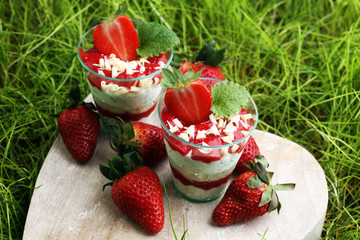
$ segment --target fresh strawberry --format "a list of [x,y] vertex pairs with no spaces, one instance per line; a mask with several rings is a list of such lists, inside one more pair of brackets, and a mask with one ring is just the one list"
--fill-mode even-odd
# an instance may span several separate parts
[[247,143],[246,142],[245,147],[241,156],[237,164],[236,169],[240,174],[249,170],[244,164],[249,165],[250,161],[254,161],[255,160],[255,156],[260,154],[259,148],[255,140],[252,136],[250,136]]
[[131,151],[135,151],[140,154],[143,159],[145,165],[150,166],[159,162],[167,157],[167,156],[162,129],[156,126],[150,124],[139,122],[124,122],[120,119],[110,118],[104,122],[103,127],[104,131],[110,136],[111,144],[115,151],[117,151],[120,156]]
[[278,200],[278,197],[275,190],[292,190],[295,186],[295,184],[278,184],[274,186],[270,185],[271,174],[268,174],[265,169],[268,165],[266,160],[263,156],[257,155],[255,162],[251,162],[252,171],[248,171],[242,174],[232,181],[227,190],[224,196],[214,210],[212,217],[215,224],[222,225],[229,225],[236,222],[249,220],[259,216],[261,216],[276,209],[280,212],[281,205]]
[[139,146],[138,150],[139,154],[143,157],[144,163],[149,166],[154,164],[162,160],[167,157],[167,154],[164,142],[164,138],[163,134],[162,129],[156,126],[150,124],[139,122],[133,122],[132,125],[134,130],[135,136],[134,140]]
[[225,78],[219,66],[214,66],[208,65],[203,61],[194,62],[194,63],[189,62],[185,59],[184,59],[181,64],[180,68],[178,69],[182,72],[185,73],[191,68],[196,72],[202,70],[201,77],[217,78],[220,79],[225,80]]
[[164,78],[161,80],[161,84],[164,88],[168,88],[166,91],[164,101],[170,113],[188,125],[196,124],[208,120],[209,117],[212,100],[211,94],[208,88],[199,80],[197,80],[201,72],[194,74],[194,71],[192,70],[183,75],[180,71],[174,68],[174,73],[167,69],[163,69],[162,73]]
[[141,225],[148,233],[155,234],[161,231],[164,225],[164,213],[162,189],[160,181],[156,173],[150,168],[146,166],[137,167],[137,163],[141,162],[141,157],[134,152],[124,154],[123,158],[117,155],[108,160],[110,168],[100,164],[100,170],[103,175],[114,182],[104,185],[112,185],[111,194],[113,201],[118,208],[123,212],[128,215]]
[[201,77],[217,78],[220,79],[225,80],[224,76],[221,70],[218,65],[223,61],[224,57],[225,48],[218,50],[215,47],[215,41],[211,41],[203,46],[199,52],[193,56],[187,56],[191,60],[183,59],[179,68],[181,72],[185,73],[191,68],[196,72],[202,70]]
[[135,28],[130,18],[124,15],[119,15],[115,19],[111,19],[101,23],[94,29],[93,34],[94,44],[97,49],[101,52],[108,55],[113,53],[119,58],[124,61],[129,61],[136,60],[137,56],[137,49],[139,45],[139,41],[137,33]]
[[71,89],[70,94],[71,96],[75,91],[78,95],[73,98],[77,99],[72,101],[72,105],[61,113],[58,119],[58,126],[59,132],[65,145],[72,156],[75,160],[81,163],[85,163],[91,159],[97,144],[97,139],[100,128],[100,124],[99,120],[98,115],[86,106],[94,106],[90,104],[77,104],[78,100],[80,99],[79,92],[77,85]]

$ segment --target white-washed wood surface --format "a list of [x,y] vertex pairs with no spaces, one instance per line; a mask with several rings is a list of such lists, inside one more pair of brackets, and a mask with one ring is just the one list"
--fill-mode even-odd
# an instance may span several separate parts
[[[256,130],[253,135],[257,142],[261,152],[268,160],[270,164],[269,171],[275,172],[271,183],[296,183],[295,190],[288,192],[277,192],[283,207],[278,215],[276,211],[246,222],[238,223],[224,227],[214,225],[211,220],[211,214],[218,201],[207,204],[197,204],[188,202],[179,198],[175,193],[172,186],[170,169],[167,159],[154,167],[159,177],[163,178],[169,195],[174,226],[180,240],[183,229],[183,216],[185,217],[186,239],[190,240],[235,239],[249,240],[258,239],[277,240],[285,240],[318,239],[322,229],[326,212],[328,199],[328,192],[324,173],[317,161],[308,151],[295,143],[272,134]],[[164,194],[165,222],[163,230],[156,235],[149,235],[135,222],[117,209],[111,199],[109,187],[102,192],[102,185],[108,182],[101,174],[98,167],[100,163],[107,163],[107,158],[112,156],[116,153],[110,148],[108,139],[104,134],[100,134],[94,156],[86,165],[80,165],[73,160],[64,145],[60,137],[56,139],[45,160],[38,177],[27,216],[23,240],[43,239],[174,239],[169,218],[168,205]],[[159,125],[157,111],[143,121]],[[90,95],[86,100],[92,100]]]

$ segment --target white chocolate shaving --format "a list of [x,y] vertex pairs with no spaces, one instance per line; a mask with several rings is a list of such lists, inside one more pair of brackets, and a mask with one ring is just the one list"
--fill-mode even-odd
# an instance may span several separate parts
[[236,143],[236,145],[233,145],[231,149],[231,152],[234,153],[239,149],[239,147]]
[[194,125],[190,125],[185,132],[189,134],[190,138],[194,138],[195,136],[195,126]]
[[233,139],[234,139],[234,135],[229,135],[225,137],[220,138],[226,143],[232,143]]
[[175,123],[175,124],[179,129],[183,128],[183,124],[181,123],[179,119],[175,118],[174,120],[173,118],[173,123]]
[[180,133],[178,137],[186,141],[189,141],[189,137],[188,133]]
[[199,130],[197,133],[196,139],[202,139],[206,137],[206,132],[208,131],[204,130]]

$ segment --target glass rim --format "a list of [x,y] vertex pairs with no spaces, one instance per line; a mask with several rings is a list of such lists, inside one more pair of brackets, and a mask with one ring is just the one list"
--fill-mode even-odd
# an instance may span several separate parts
[[[80,54],[80,48],[81,44],[86,36],[96,28],[98,26],[94,26],[85,33],[81,38],[78,44],[77,51],[77,56],[81,64],[86,70],[95,75],[102,78],[113,81],[126,82],[128,82],[140,80],[155,76],[160,73],[161,73],[163,68],[167,68],[170,64],[173,58],[174,53],[173,48],[169,49],[171,52],[170,56],[166,64],[158,70],[148,75],[136,78],[124,79],[108,77],[98,73],[94,71],[85,64],[82,60]],[[133,22],[142,22],[140,21],[134,21],[133,19]]]
[[[213,149],[229,147],[233,146],[243,141],[247,138],[251,136],[251,135],[254,131],[255,130],[258,123],[258,112],[257,107],[253,99],[249,95],[249,99],[253,105],[256,113],[256,116],[255,123],[251,130],[242,138],[234,142],[224,145],[209,146],[192,143],[184,140],[185,139],[180,138],[173,133],[168,129],[166,125],[163,121],[161,117],[160,104],[163,101],[166,91],[161,97],[158,104],[158,115],[161,125],[166,131],[168,133],[177,140],[193,147],[209,149]],[[198,79],[205,80],[207,79],[212,80],[223,81],[225,80],[214,78],[205,77],[201,77]]]

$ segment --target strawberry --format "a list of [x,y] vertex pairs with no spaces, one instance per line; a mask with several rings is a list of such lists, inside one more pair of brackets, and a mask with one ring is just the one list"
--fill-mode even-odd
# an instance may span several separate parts
[[211,94],[208,88],[199,80],[197,80],[201,73],[201,72],[194,74],[192,69],[183,75],[178,69],[174,69],[174,73],[167,69],[163,69],[163,78],[161,81],[161,86],[167,88],[164,99],[166,105],[170,113],[174,115],[174,116],[188,125],[196,124],[208,120],[209,117],[212,100]]
[[265,169],[268,165],[266,159],[262,156],[258,155],[255,160],[255,162],[250,162],[253,170],[243,173],[231,182],[224,196],[214,210],[212,216],[213,221],[218,225],[229,225],[241,221],[246,221],[265,214],[274,210],[277,209],[279,214],[281,206],[276,193],[275,190],[292,190],[295,186],[295,184],[278,184],[274,186],[270,185],[271,174],[268,174]]
[[139,41],[137,33],[135,28],[130,18],[124,15],[120,15],[115,18],[108,20],[99,24],[94,30],[93,33],[94,44],[97,49],[101,52],[108,55],[113,53],[119,58],[124,61],[129,61],[136,60],[137,56],[137,49],[139,45]]
[[252,136],[250,136],[247,143],[246,143],[242,154],[237,164],[236,169],[239,173],[242,173],[248,171],[248,168],[243,164],[249,165],[250,161],[254,161],[255,160],[255,156],[260,154],[259,148],[256,142]]
[[180,71],[184,73],[185,73],[191,68],[196,72],[202,70],[201,78],[202,77],[216,78],[220,79],[225,80],[225,78],[219,66],[212,66],[207,64],[203,61],[198,61],[193,63],[189,62],[185,59],[184,59],[181,64],[179,68]]
[[80,98],[80,92],[77,85],[75,85],[71,88],[69,96],[73,98],[72,103],[70,107],[62,112],[58,119],[58,126],[59,132],[66,147],[72,156],[75,160],[81,163],[85,163],[89,161],[92,157],[96,147],[97,143],[97,138],[100,128],[100,124],[99,119],[97,114],[89,108],[96,108],[91,104],[83,103],[85,104],[76,104]]
[[191,68],[196,72],[202,70],[201,77],[217,78],[220,79],[225,80],[224,76],[221,70],[218,65],[223,61],[224,57],[225,48],[218,50],[215,47],[215,41],[211,41],[203,46],[199,52],[193,56],[188,56],[190,61],[183,59],[179,68],[181,72],[185,73]]
[[124,122],[120,119],[109,118],[103,125],[104,131],[110,136],[111,144],[115,151],[117,151],[120,156],[131,151],[135,151],[140,154],[143,159],[145,165],[150,166],[155,164],[167,157],[167,156],[162,129],[156,126],[150,124],[139,122]]
[[117,155],[108,160],[110,168],[100,163],[100,170],[102,174],[113,182],[104,185],[104,189],[108,185],[112,185],[111,192],[111,196],[116,206],[123,212],[132,218],[142,226],[144,230],[151,234],[155,234],[161,231],[164,225],[164,213],[162,189],[160,181],[156,173],[150,168],[146,166],[137,166],[137,164],[141,163],[141,157],[135,152],[130,152],[121,157]]
[[139,146],[138,150],[139,154],[143,157],[145,165],[149,166],[154,164],[162,160],[167,157],[167,154],[164,142],[164,138],[163,134],[162,129],[156,126],[150,124],[139,122],[133,122],[132,124],[134,131],[135,135],[134,140]]

